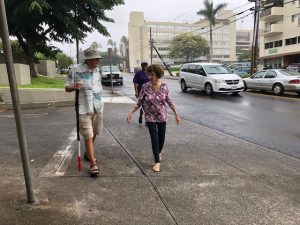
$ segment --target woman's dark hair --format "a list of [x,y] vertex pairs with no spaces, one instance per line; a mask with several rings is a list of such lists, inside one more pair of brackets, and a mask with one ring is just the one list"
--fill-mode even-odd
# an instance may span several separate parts
[[164,72],[163,68],[158,64],[151,64],[153,65],[149,65],[147,69],[147,73],[151,73],[154,72],[159,80],[162,76],[163,76]]

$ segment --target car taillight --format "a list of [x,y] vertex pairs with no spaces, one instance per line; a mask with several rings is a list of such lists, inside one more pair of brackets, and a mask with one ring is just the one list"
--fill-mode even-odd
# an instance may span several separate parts
[[291,84],[300,84],[300,80],[299,79],[295,79],[288,82]]

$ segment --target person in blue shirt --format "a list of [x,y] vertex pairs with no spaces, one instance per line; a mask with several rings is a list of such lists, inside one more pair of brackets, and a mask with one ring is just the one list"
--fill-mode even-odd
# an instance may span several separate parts
[[[148,63],[149,62],[143,61],[141,64],[141,70],[136,73],[133,80],[135,93],[135,96],[138,98],[139,95],[143,85],[149,82],[149,79],[146,72],[147,71]],[[143,116],[143,109],[141,106],[140,112],[139,121],[138,119],[139,124],[142,124]]]

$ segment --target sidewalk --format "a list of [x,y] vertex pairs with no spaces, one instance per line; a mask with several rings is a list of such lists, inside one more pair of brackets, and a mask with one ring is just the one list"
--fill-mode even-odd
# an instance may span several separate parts
[[[155,173],[151,171],[153,160],[150,141],[147,128],[134,122],[130,126],[125,120],[128,111],[133,105],[125,103],[105,103],[105,127],[102,137],[96,143],[96,156],[99,161],[100,169],[100,176],[96,179],[90,178],[87,173],[88,164],[84,162],[84,171],[79,175],[76,169],[76,156],[73,152],[68,165],[68,160],[64,161],[66,170],[63,175],[47,176],[43,175],[39,166],[33,166],[34,186],[37,204],[29,205],[25,203],[24,182],[20,165],[15,165],[9,157],[0,156],[0,160],[5,163],[0,167],[0,212],[1,224],[10,225],[48,224],[52,225],[67,224],[140,225],[162,224],[199,225],[243,225],[258,224],[281,225],[298,225],[300,220],[300,160],[295,159],[188,121],[183,120],[180,126],[175,125],[174,118],[170,116],[163,156],[162,173]],[[72,146],[76,149],[77,141],[72,141]],[[137,122],[137,114],[133,120]],[[4,140],[4,136],[0,135],[0,139]]]

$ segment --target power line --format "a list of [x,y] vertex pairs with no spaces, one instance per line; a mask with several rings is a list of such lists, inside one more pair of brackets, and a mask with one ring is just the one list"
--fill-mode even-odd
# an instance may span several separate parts
[[[222,19],[223,20],[227,20],[240,15],[243,14],[248,11],[254,9],[252,6],[251,8],[249,8],[241,12],[235,14],[226,18]],[[195,29],[189,32],[186,32],[179,35],[190,34],[191,34],[197,31],[205,29],[210,27],[209,25],[207,26]],[[227,13],[229,13],[228,11]],[[221,16],[220,14],[219,16]]]

